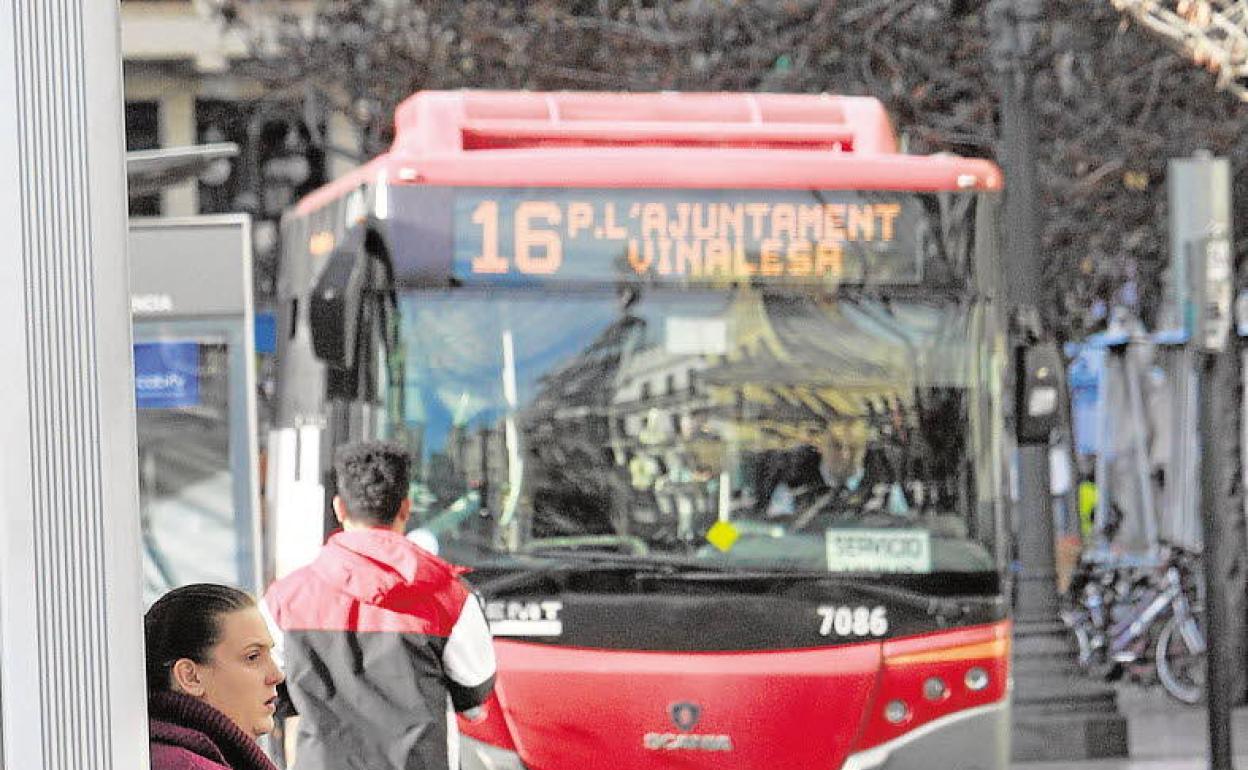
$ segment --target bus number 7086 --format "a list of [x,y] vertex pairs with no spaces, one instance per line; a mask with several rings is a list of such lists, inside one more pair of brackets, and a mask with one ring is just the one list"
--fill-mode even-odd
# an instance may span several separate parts
[[819,632],[821,636],[856,637],[880,637],[885,635],[889,629],[886,607],[878,606],[872,608],[823,605],[817,608],[817,612],[821,619]]

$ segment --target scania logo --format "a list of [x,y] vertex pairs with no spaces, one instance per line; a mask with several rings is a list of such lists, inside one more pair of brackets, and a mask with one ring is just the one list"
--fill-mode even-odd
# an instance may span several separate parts
[[679,730],[689,732],[698,722],[701,715],[701,707],[695,703],[682,701],[670,704],[668,710],[672,721]]
[[643,747],[648,750],[664,751],[679,750],[710,751],[733,751],[734,747],[731,737],[725,734],[702,734],[689,732],[699,723],[702,708],[694,702],[682,701],[673,703],[668,706],[668,713],[673,723],[682,733],[646,733],[643,737]]

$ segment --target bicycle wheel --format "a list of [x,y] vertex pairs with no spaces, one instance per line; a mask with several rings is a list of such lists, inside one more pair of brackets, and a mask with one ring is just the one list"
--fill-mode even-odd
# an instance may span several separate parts
[[[1164,625],[1158,636],[1155,654],[1155,665],[1160,681],[1167,692],[1176,699],[1187,704],[1198,704],[1204,696],[1206,676],[1206,666],[1201,631],[1195,620],[1189,620],[1193,625],[1188,628],[1188,634],[1183,633],[1175,617],[1171,616]],[[1197,635],[1197,640],[1188,639],[1193,634]]]

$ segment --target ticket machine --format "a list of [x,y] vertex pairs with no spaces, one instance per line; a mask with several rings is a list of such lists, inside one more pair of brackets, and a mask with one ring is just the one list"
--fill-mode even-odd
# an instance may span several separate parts
[[255,593],[261,587],[261,543],[258,492],[251,243],[250,220],[245,214],[181,218],[131,219],[129,234],[141,516],[144,559],[144,597],[146,605],[171,587],[197,582],[226,583]]

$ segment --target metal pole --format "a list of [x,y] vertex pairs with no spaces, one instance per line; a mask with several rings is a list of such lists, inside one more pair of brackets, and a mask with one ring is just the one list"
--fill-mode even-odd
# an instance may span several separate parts
[[[1033,629],[1026,627],[1051,624],[1059,615],[1060,606],[1056,586],[1056,563],[1055,538],[1049,495],[1048,451],[1044,445],[1019,446],[1019,464],[1020,498],[1017,513],[1019,518],[1018,543],[1020,566],[1018,599],[1015,610],[1015,621],[1024,633]],[[1047,520],[1047,526],[1040,521]]]
[[[1048,442],[1019,446],[1017,455],[1020,498],[1015,510],[1020,581],[1015,616],[1013,759],[1020,761],[1125,756],[1127,752],[1126,721],[1117,711],[1115,692],[1105,684],[1086,680],[1076,668],[1071,641],[1060,620],[1055,567],[1055,531],[1050,499]],[[1043,291],[1040,212],[1037,167],[1037,123],[1033,102],[1035,55],[1044,21],[1045,0],[990,0],[988,11],[993,60],[1001,78],[1002,157],[1006,180],[1005,186],[1007,299],[1015,315],[1015,346],[1025,346],[1047,337],[1037,306]]]
[[1232,652],[1243,638],[1242,593],[1244,589],[1241,562],[1244,545],[1239,524],[1242,514],[1238,468],[1229,464],[1238,461],[1235,402],[1234,352],[1226,352],[1231,326],[1231,302],[1234,280],[1232,236],[1230,167],[1226,159],[1215,159],[1207,152],[1197,152],[1193,158],[1170,160],[1167,179],[1172,259],[1184,324],[1198,379],[1199,501],[1205,581],[1206,677],[1210,768],[1228,770],[1233,767],[1231,738]]
[[[991,11],[998,27],[996,51],[1003,70],[1002,136],[1006,181],[1005,212],[1007,224],[1006,248],[1011,306],[1025,315],[1034,308],[1035,299],[1042,290],[1042,274],[1039,256],[1040,227],[1037,198],[1036,122],[1033,118],[1032,60],[1043,11],[1043,0],[998,0]],[[1018,619],[1041,621],[1057,617],[1054,535],[1049,503],[1048,447],[1044,445],[1025,445],[1018,448],[1020,496],[1018,545],[1020,561]],[[1044,334],[1042,329],[1017,329],[1016,333]]]
[[1219,490],[1227,458],[1217,449],[1227,445],[1222,434],[1226,427],[1218,417],[1218,380],[1215,376],[1219,357],[1227,354],[1199,353],[1199,382],[1200,403],[1199,430],[1202,441],[1200,468],[1200,501],[1203,541],[1203,561],[1206,587],[1205,602],[1207,665],[1206,682],[1209,746],[1209,767],[1213,770],[1233,770],[1231,727],[1230,661],[1226,644],[1228,637],[1224,607],[1227,588],[1220,575],[1219,565],[1226,559],[1222,550],[1229,546],[1219,529],[1214,512],[1224,505]]
[[[995,0],[990,6],[990,24],[994,30],[994,53],[1001,69],[1004,85],[1002,99],[1002,152],[1007,180],[1005,201],[1006,231],[1007,290],[1012,308],[1026,316],[1043,285],[1039,259],[1039,232],[1036,167],[1036,134],[1032,100],[1032,59],[1042,16],[1042,0]],[[1055,588],[1053,529],[1048,503],[1049,493],[1048,447],[1043,445],[1026,445],[1018,447],[1019,486],[1018,535],[1020,586],[1017,613],[1019,620],[1056,618],[1058,605]],[[1042,329],[1014,329],[1017,336],[1031,332],[1042,334]],[[1016,345],[1025,341],[1016,336]]]

